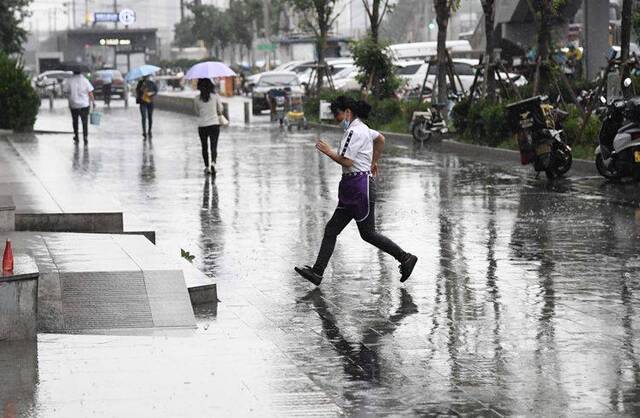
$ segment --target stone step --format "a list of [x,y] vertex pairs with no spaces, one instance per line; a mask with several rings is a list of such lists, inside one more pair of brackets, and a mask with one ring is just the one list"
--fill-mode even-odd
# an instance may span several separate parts
[[[67,333],[92,332],[103,330],[141,328],[195,327],[195,320],[181,260],[167,256],[142,236],[132,235],[15,232],[7,235],[0,234],[0,239],[12,238],[14,245],[14,253],[27,253],[34,258],[40,272],[38,291],[38,330],[44,332]],[[200,295],[207,294],[211,299],[211,286],[216,284],[210,281],[197,283],[192,290]]]
[[12,196],[4,195],[0,195],[0,231],[15,231],[15,211],[16,207],[14,202]]

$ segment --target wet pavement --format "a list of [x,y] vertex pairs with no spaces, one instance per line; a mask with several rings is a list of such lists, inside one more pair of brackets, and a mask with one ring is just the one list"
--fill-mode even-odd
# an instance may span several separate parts
[[[376,216],[381,231],[421,258],[412,277],[401,286],[396,261],[362,242],[353,223],[342,233],[321,287],[316,289],[296,276],[292,265],[313,262],[325,224],[337,202],[338,166],[314,151],[315,132],[283,133],[262,119],[248,127],[238,124],[221,132],[218,177],[214,182],[204,175],[194,118],[157,110],[153,142],[141,140],[137,109],[106,109],[101,126],[91,133],[89,147],[74,147],[70,136],[50,135],[13,139],[13,144],[28,164],[40,174],[78,185],[78,191],[93,185],[119,201],[128,230],[157,230],[157,245],[171,253],[184,249],[195,255],[195,265],[217,279],[220,304],[197,308],[198,329],[137,334],[81,335],[40,334],[36,348],[3,345],[0,360],[0,388],[0,404],[6,414],[41,416],[198,416],[215,414],[240,416],[365,415],[640,415],[640,373],[637,311],[640,307],[640,215],[637,185],[610,185],[595,177],[572,177],[549,184],[521,167],[475,162],[402,144],[388,147],[381,165]],[[69,129],[66,111],[43,110],[39,126]]]

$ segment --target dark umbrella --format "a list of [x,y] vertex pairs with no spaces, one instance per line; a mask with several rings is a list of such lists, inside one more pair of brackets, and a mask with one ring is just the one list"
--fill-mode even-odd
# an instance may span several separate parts
[[77,72],[84,73],[88,73],[91,71],[90,69],[86,64],[73,62],[64,62],[62,63],[61,64],[61,69],[65,71],[71,71],[77,73]]

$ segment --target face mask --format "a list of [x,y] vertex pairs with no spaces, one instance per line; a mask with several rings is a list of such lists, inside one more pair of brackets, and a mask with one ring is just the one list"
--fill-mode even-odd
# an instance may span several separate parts
[[343,130],[347,130],[350,124],[350,122],[346,119],[345,118],[342,122],[342,126]]

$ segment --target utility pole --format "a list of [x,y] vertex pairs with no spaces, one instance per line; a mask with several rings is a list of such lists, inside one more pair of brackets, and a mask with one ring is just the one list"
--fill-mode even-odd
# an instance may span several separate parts
[[76,21],[76,0],[72,0],[72,29],[75,29]]
[[[118,11],[117,0],[113,0],[113,11],[114,13],[118,13]],[[118,20],[117,20],[113,23],[115,23],[115,27],[117,30],[118,26]]]
[[180,0],[180,22],[184,21],[184,0]]

